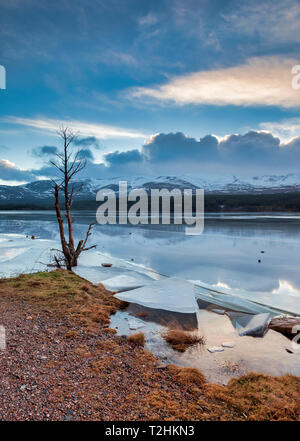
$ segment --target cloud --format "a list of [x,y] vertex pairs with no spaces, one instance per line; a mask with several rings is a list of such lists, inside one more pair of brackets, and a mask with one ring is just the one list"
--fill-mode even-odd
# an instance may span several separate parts
[[265,0],[264,2],[258,1],[246,2],[248,3],[239,2],[234,6],[233,11],[223,15],[227,28],[231,33],[235,31],[241,34],[251,36],[259,35],[262,40],[274,43],[283,43],[300,41],[300,36],[299,32],[300,26],[300,3],[296,0],[286,0],[283,2],[275,2],[272,0]]
[[180,132],[177,133],[161,134],[154,135],[143,147],[143,151],[148,160],[152,162],[173,161],[180,160],[185,162],[189,162],[191,157],[194,160],[215,160],[219,153],[218,150],[218,141],[216,137],[208,135],[198,141],[194,138],[189,137]]
[[99,149],[100,148],[99,143],[96,137],[94,136],[91,136],[83,138],[78,138],[73,141],[73,144],[77,146],[88,147],[93,147],[97,149]]
[[[300,159],[300,136],[292,138],[287,142],[283,142],[276,136],[269,132],[253,130],[243,134],[232,134],[219,138],[213,135],[208,135],[200,139],[190,137],[180,132],[167,134],[159,133],[152,136],[144,144],[140,150],[134,149],[122,152],[117,150],[104,155],[102,163],[95,163],[92,153],[89,148],[80,150],[82,158],[88,159],[86,167],[77,178],[98,178],[108,179],[113,177],[142,176],[176,175],[177,176],[193,174],[200,177],[208,174],[220,176],[230,174],[236,174],[240,176],[264,174],[278,174],[298,172]],[[47,164],[39,169],[23,170],[17,167],[13,163],[3,159],[0,163],[1,179],[10,182],[26,182],[44,178],[57,176],[57,170]]]
[[23,170],[19,168],[13,163],[8,160],[4,159],[0,160],[0,172],[1,180],[4,181],[11,181],[26,182],[36,180],[36,177],[31,171],[27,170]]
[[165,84],[153,87],[137,87],[129,90],[129,96],[136,98],[148,98],[162,102],[173,103],[179,105],[200,104],[223,106],[227,105],[248,106],[280,106],[288,108],[300,107],[300,94],[291,87],[292,76],[291,71],[292,67],[297,64],[296,60],[269,56],[271,57],[257,57],[248,59],[245,64],[231,67],[193,73],[175,77]]
[[260,124],[260,127],[264,130],[268,131],[279,137],[283,143],[288,143],[292,139],[296,137],[300,136],[300,118],[288,118],[281,121],[271,122],[265,122]]
[[44,145],[46,146],[42,146],[32,149],[32,154],[37,157],[41,158],[42,157],[48,156],[52,156],[58,153],[58,148],[55,146],[50,146]]
[[94,137],[99,139],[116,138],[127,138],[132,139],[141,138],[147,138],[147,135],[133,130],[129,130],[113,126],[104,125],[87,123],[79,121],[67,121],[52,119],[38,119],[22,118],[9,116],[2,119],[2,121],[13,124],[26,126],[56,134],[60,126],[68,127],[79,135],[85,137]]
[[269,160],[276,160],[276,154],[280,152],[279,148],[280,144],[280,139],[267,132],[250,131],[243,135],[236,135],[234,134],[227,137],[219,143],[219,148],[223,158],[235,162],[233,163],[247,164],[249,161],[253,163],[268,159]]
[[108,166],[117,165],[125,165],[132,162],[139,163],[143,161],[143,156],[140,152],[139,150],[135,149],[123,152],[116,151],[111,153],[106,154],[104,157],[105,161],[110,165]]
[[89,161],[93,161],[94,160],[94,156],[90,149],[80,149],[78,153],[78,158],[81,159],[85,159]]
[[[99,61],[104,62],[108,64],[113,65],[113,64],[118,66],[121,65],[136,66],[138,63],[136,59],[132,54],[120,51],[116,51],[111,49],[106,51],[100,56],[99,57]],[[96,58],[93,60],[96,61]]]

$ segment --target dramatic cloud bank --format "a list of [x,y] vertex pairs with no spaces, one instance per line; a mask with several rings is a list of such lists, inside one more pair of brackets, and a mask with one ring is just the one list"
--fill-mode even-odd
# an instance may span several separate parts
[[192,104],[205,104],[221,106],[229,105],[244,106],[279,106],[291,108],[300,106],[300,96],[291,86],[292,77],[291,70],[294,65],[298,64],[296,60],[268,56],[270,57],[251,58],[244,64],[234,67],[203,71],[176,77],[167,83],[152,88],[146,87],[131,88],[130,95],[136,98],[149,98],[164,102],[173,102],[179,105]]
[[[80,157],[87,159],[87,166],[81,176],[87,178],[105,178],[138,175],[147,176],[192,174],[220,176],[230,174],[241,176],[263,174],[286,174],[290,172],[299,172],[300,154],[300,136],[293,138],[286,142],[281,142],[278,137],[267,131],[250,131],[244,134],[233,134],[220,138],[213,135],[208,135],[200,139],[189,137],[180,132],[166,134],[160,133],[152,136],[140,149],[133,149],[126,151],[115,151],[104,155],[104,163],[95,163],[93,153],[88,147],[80,149]],[[8,160],[3,159],[0,163],[1,179],[7,181],[21,182],[56,176],[56,170],[48,164],[39,169],[23,170],[17,167]],[[57,152],[57,147],[43,146],[33,149],[33,154],[46,159]],[[96,140],[84,141],[76,144],[94,145]]]

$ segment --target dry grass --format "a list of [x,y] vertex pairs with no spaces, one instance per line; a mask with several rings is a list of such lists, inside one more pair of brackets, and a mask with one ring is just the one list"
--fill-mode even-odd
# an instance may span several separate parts
[[205,345],[205,338],[189,332],[177,329],[174,330],[169,330],[164,333],[163,336],[166,341],[173,349],[183,353],[188,347],[198,344]]
[[194,368],[186,367],[188,368],[182,368],[174,365],[170,365],[169,364],[168,369],[172,374],[176,380],[176,381],[185,386],[203,386],[205,382],[205,377],[198,369]]
[[216,410],[223,408],[223,415],[222,419],[226,420],[233,419],[264,420],[299,420],[300,416],[300,378],[291,375],[287,375],[280,377],[274,377],[267,375],[255,373],[250,373],[237,379],[231,380],[226,387],[213,384],[206,384],[206,397],[213,401]]
[[140,346],[144,346],[145,344],[145,335],[141,332],[134,334],[128,336],[127,339],[130,343],[134,343],[136,345]]

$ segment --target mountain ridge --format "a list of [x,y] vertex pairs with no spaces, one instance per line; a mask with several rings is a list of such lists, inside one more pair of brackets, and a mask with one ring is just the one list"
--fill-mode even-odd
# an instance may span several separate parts
[[[291,173],[284,175],[266,175],[243,178],[234,175],[230,176],[199,176],[191,175],[150,177],[136,176],[130,177],[118,176],[108,179],[82,179],[75,182],[75,186],[82,185],[82,191],[76,195],[76,201],[87,207],[91,203],[96,201],[96,197],[97,191],[103,188],[111,188],[118,193],[118,184],[122,181],[127,181],[129,190],[133,188],[144,188],[149,195],[151,188],[165,188],[169,190],[178,188],[182,191],[189,188],[194,190],[197,188],[204,189],[206,196],[223,195],[228,197],[234,196],[241,201],[243,197],[247,198],[261,195],[286,195],[300,193],[300,173]],[[48,180],[39,180],[27,184],[14,186],[0,185],[0,208],[5,210],[5,207],[33,207],[48,208],[53,206],[52,201],[53,190],[52,189],[52,181]]]

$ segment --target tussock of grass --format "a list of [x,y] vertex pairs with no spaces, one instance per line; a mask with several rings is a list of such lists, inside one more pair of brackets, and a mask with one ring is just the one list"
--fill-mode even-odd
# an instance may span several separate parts
[[195,334],[185,331],[177,329],[173,330],[169,330],[164,333],[163,336],[166,341],[173,349],[183,353],[188,347],[198,344],[202,344],[201,345],[205,344],[205,340],[203,336],[199,336]]
[[130,342],[140,346],[144,346],[145,344],[145,335],[141,332],[134,334],[128,336],[127,339]]
[[189,368],[191,367],[184,368],[173,365],[168,365],[168,369],[173,375],[177,382],[185,386],[202,386],[205,382],[205,377],[198,369],[194,368]]
[[213,384],[206,384],[206,396],[213,401],[217,409],[222,408],[224,413],[223,419],[229,419],[228,415],[232,415],[232,419],[243,419],[241,416],[249,420],[295,420],[300,418],[300,378],[291,375],[287,375],[280,377],[274,377],[267,375],[256,373],[250,373],[237,379],[232,379],[226,387]]

